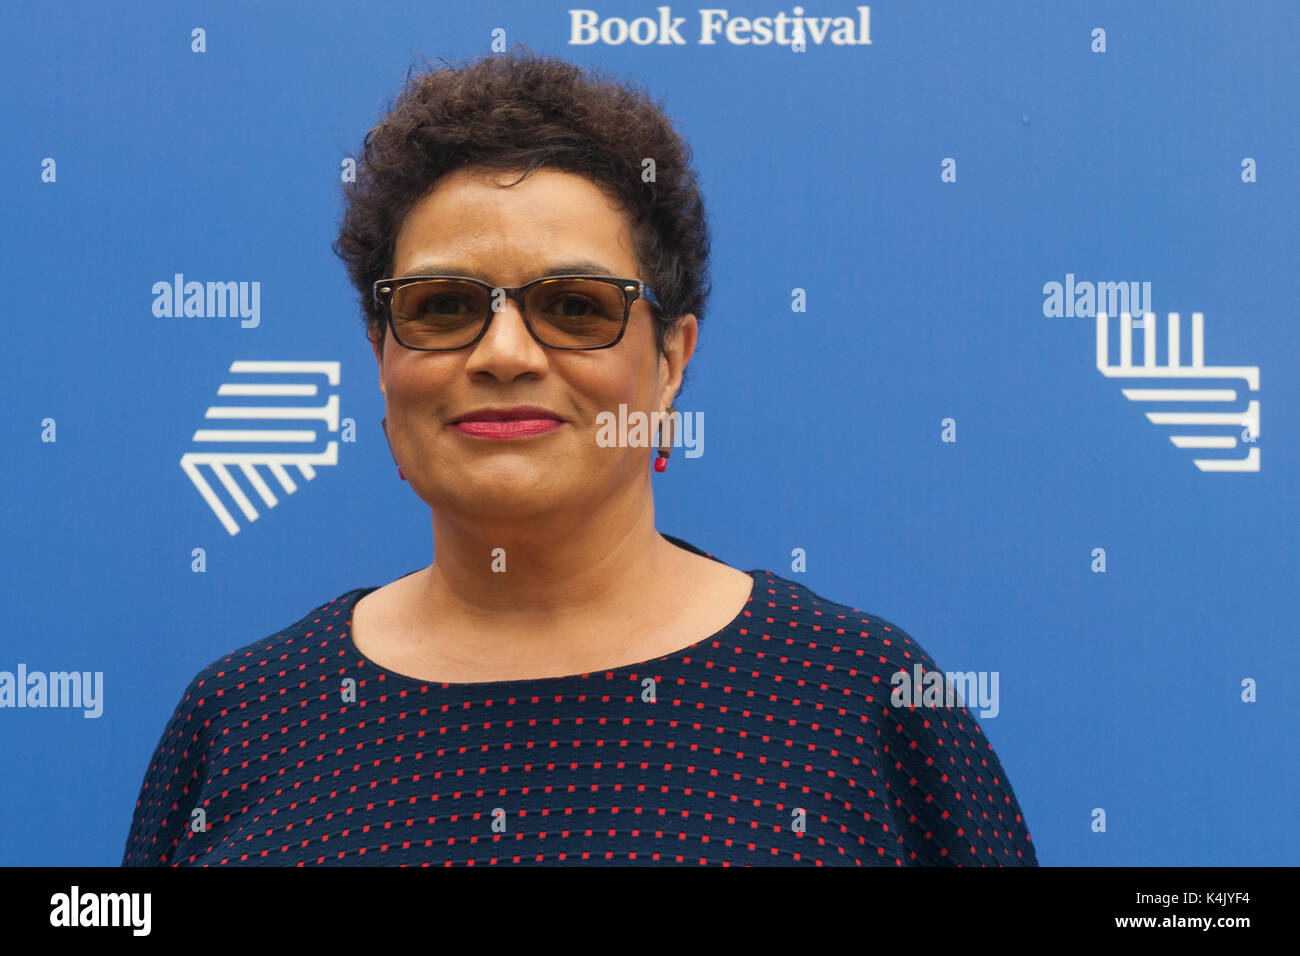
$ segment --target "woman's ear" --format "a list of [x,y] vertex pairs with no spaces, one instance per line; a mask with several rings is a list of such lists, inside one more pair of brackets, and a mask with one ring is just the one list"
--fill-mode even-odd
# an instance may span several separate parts
[[378,339],[372,333],[370,340],[376,359],[379,365],[379,382],[381,394],[385,394],[384,390],[383,367],[383,351],[384,343],[382,339]]
[[664,408],[671,407],[681,387],[685,369],[692,356],[697,342],[698,324],[695,314],[688,313],[679,317],[674,325],[665,335],[663,349],[660,356],[661,404]]

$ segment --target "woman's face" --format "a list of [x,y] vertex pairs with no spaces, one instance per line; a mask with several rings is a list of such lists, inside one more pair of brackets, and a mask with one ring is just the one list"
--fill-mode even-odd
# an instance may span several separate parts
[[[506,299],[482,339],[470,348],[444,352],[414,352],[395,342],[389,329],[382,347],[376,345],[389,442],[412,488],[433,510],[490,518],[514,519],[551,512],[591,512],[638,487],[648,494],[649,448],[603,447],[597,443],[598,412],[657,412],[670,406],[695,343],[696,318],[686,315],[666,339],[667,359],[658,358],[648,303],[639,298],[632,307],[622,341],[606,350],[568,351],[549,349],[531,337],[514,302]],[[479,169],[461,169],[445,177],[410,211],[398,235],[391,275],[458,275],[478,278],[496,287],[515,287],[548,274],[566,274],[578,262],[598,263],[604,275],[641,279],[626,216],[600,189],[581,176],[542,167],[508,189],[494,183],[515,181],[519,174]],[[449,426],[467,412],[526,405],[544,407],[565,421],[560,427],[527,437],[503,440],[466,434]]]

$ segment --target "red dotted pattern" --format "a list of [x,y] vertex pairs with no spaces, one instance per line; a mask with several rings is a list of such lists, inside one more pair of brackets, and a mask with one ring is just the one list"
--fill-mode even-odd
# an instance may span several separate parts
[[[242,648],[201,671],[191,682],[159,742],[142,785],[122,865],[489,865],[503,864],[836,865],[1037,865],[1031,840],[1010,783],[976,721],[964,707],[892,707],[890,676],[900,669],[936,669],[922,648],[896,625],[819,597],[802,585],[765,571],[750,571],[756,585],[745,608],[725,630],[676,654],[627,668],[578,676],[472,684],[426,683],[387,671],[362,656],[349,639],[351,609],[371,588],[350,590],[273,637]],[[356,680],[356,701],[343,702],[344,679]],[[202,809],[207,829],[194,829],[195,809]],[[655,701],[646,701],[645,678],[654,680]]]

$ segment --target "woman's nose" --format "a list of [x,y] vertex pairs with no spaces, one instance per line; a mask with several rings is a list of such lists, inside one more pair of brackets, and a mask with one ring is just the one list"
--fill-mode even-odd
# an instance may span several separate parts
[[473,346],[468,364],[470,371],[482,370],[514,376],[523,371],[535,371],[546,366],[546,350],[533,337],[528,329],[518,302],[506,296],[499,308],[492,313],[483,337]]

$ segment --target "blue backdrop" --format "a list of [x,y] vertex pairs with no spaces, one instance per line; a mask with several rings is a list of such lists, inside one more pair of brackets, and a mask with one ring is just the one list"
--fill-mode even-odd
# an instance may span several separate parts
[[[333,252],[343,168],[419,56],[457,60],[490,52],[494,36],[627,76],[661,97],[694,149],[714,233],[713,298],[680,407],[705,414],[705,453],[656,476],[658,525],[743,569],[765,568],[905,627],[946,669],[1000,674],[1000,711],[980,722],[1009,773],[1043,864],[1292,864],[1297,862],[1297,508],[1297,321],[1286,285],[1297,277],[1297,20],[1295,3],[871,3],[869,44],[784,46],[701,41],[701,6],[673,5],[684,43],[571,44],[569,8],[559,3],[6,4],[2,20],[6,214],[2,253],[12,349],[4,378],[4,563],[0,671],[102,673],[98,718],[76,708],[0,708],[0,864],[117,864],[146,762],[188,679],[223,653],[276,632],[347,589],[383,584],[431,560],[429,510],[397,476],[379,425],[384,405],[350,285]],[[209,407],[264,403],[218,394],[223,383],[299,382],[314,463],[243,468],[212,458],[195,432],[240,426],[204,417]],[[248,318],[158,315],[177,273],[187,281],[244,283]],[[1121,353],[1121,318],[1110,318],[1102,373],[1096,316],[1123,288],[1153,314]],[[599,0],[597,16],[660,19],[655,3]],[[792,16],[793,3],[729,3],[728,18]],[[231,370],[235,362],[310,362],[331,373]],[[807,17],[861,17],[853,2],[803,3]],[[1167,346],[1168,313],[1180,315],[1178,362]],[[807,571],[791,570],[793,549],[807,550]]]

